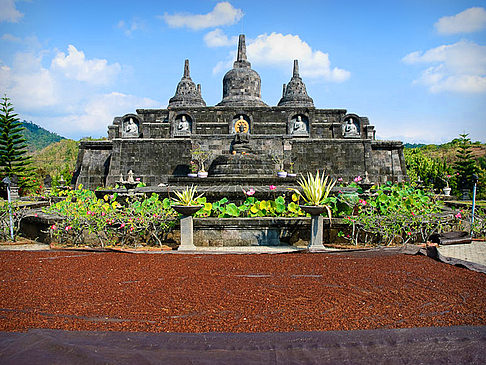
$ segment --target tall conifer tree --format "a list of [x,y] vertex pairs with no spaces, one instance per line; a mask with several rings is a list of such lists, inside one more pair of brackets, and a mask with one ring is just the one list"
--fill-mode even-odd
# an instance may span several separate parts
[[24,128],[14,112],[14,109],[6,95],[1,99],[0,106],[0,175],[3,177],[16,175],[19,179],[19,185],[24,186],[29,184],[28,178],[31,174],[30,163],[32,158],[27,155],[27,147],[26,142],[21,133]]
[[457,185],[461,189],[468,189],[472,187],[472,175],[478,172],[477,166],[475,161],[472,156],[471,145],[470,139],[468,138],[468,134],[460,134],[460,138],[459,142],[456,156],[458,160],[454,163],[454,167],[458,174],[459,174],[458,179],[459,184]]

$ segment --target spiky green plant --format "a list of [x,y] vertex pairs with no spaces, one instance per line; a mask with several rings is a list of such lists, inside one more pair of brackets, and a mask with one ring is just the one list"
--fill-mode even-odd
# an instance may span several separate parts
[[182,191],[181,192],[175,191],[176,198],[172,198],[172,201],[178,205],[190,206],[194,206],[199,204],[196,200],[204,195],[205,194],[201,194],[197,196],[196,197],[197,191],[197,186],[195,186],[191,185],[191,188],[187,187]]
[[322,176],[318,170],[315,176],[311,173],[307,173],[307,177],[301,176],[298,181],[298,183],[303,191],[298,190],[300,189],[291,188],[297,195],[303,199],[306,205],[317,206],[324,206],[328,213],[329,218],[331,219],[331,210],[329,206],[323,203],[328,196],[330,192],[335,185],[336,184],[336,180],[322,173]]

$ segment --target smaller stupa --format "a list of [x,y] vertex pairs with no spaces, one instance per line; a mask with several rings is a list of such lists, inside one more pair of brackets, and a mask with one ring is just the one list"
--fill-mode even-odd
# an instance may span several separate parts
[[185,60],[183,77],[177,86],[175,95],[169,100],[169,108],[173,107],[190,106],[200,106],[204,107],[206,104],[202,97],[200,84],[196,85],[192,80],[190,76],[189,65],[189,60],[187,59]]
[[314,107],[313,99],[308,96],[305,85],[303,81],[299,74],[299,69],[298,60],[294,60],[293,71],[293,75],[291,79],[287,85],[283,84],[283,94],[277,106],[294,107]]

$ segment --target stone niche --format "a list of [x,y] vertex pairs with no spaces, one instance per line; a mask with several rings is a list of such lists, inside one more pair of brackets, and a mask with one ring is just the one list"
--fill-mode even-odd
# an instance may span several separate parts
[[121,137],[124,138],[136,138],[140,137],[140,128],[141,122],[138,116],[134,114],[128,114],[123,117],[122,118],[120,125],[121,131]]
[[174,137],[188,137],[192,134],[193,128],[193,118],[187,113],[180,113],[175,116],[172,126],[173,134]]
[[306,115],[302,114],[298,114],[292,116],[288,123],[288,134],[292,136],[299,137],[308,137],[309,135],[309,119]]

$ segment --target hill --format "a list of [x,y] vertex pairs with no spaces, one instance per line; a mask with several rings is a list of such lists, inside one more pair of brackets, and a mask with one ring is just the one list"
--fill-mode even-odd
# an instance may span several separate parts
[[32,156],[32,161],[37,177],[42,181],[49,174],[56,182],[61,174],[68,183],[70,182],[76,163],[78,153],[79,141],[76,141],[68,139],[62,139],[61,141],[54,143],[39,151],[36,151]]
[[42,149],[48,146],[53,143],[61,141],[65,138],[55,133],[53,133],[43,128],[32,122],[23,120],[22,125],[25,129],[21,132],[27,141],[28,151],[31,153]]

